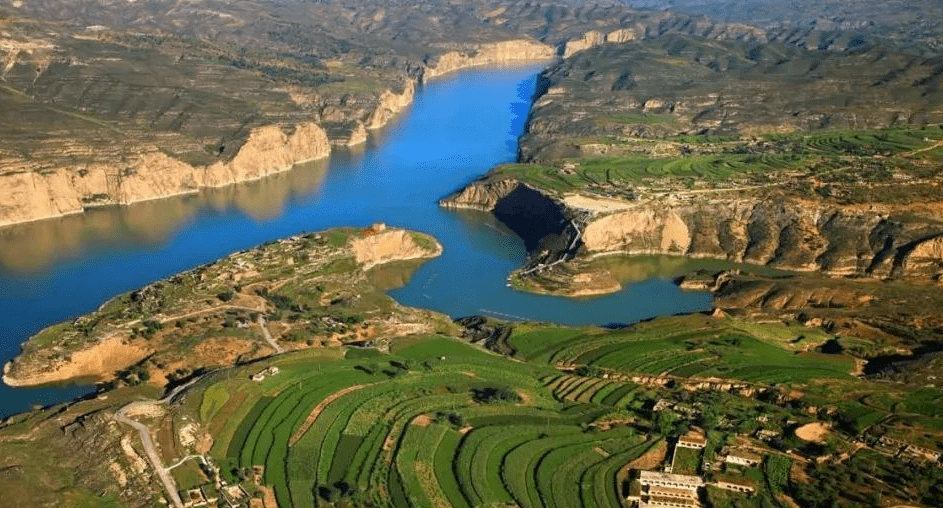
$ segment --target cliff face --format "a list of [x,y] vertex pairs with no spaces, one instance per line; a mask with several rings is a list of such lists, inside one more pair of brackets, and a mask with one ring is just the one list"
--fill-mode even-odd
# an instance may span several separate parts
[[101,163],[62,168],[41,172],[25,171],[0,175],[0,195],[5,196],[0,206],[0,226],[82,212],[87,207],[115,204],[126,204],[194,192],[204,187],[217,187],[260,178],[289,169],[295,164],[330,156],[330,145],[323,129],[311,122],[295,125],[292,132],[285,132],[280,126],[266,126],[254,130],[232,160],[218,162],[208,166],[194,166],[168,156],[153,147],[145,148],[128,163],[122,166]]
[[327,157],[330,153],[330,146],[326,133],[318,126],[312,123],[296,125],[292,133],[287,133],[277,126],[269,126],[255,130],[237,154],[230,162],[213,164],[206,171],[206,186],[219,186],[256,179],[289,169],[295,164]]
[[[370,235],[351,239],[350,246],[357,262],[363,265],[365,271],[375,266],[390,262],[433,257],[440,255],[442,251],[441,245],[431,237],[420,237],[411,232],[397,229],[387,230],[384,225],[377,225],[369,230]],[[426,238],[426,245],[421,245],[416,238]]]
[[557,257],[568,250],[569,238],[567,210],[552,199],[538,190],[512,179],[492,182],[480,181],[466,187],[457,193],[440,201],[441,206],[452,208],[466,208],[492,212],[497,218],[522,238],[528,251],[543,259]]
[[480,181],[465,187],[455,194],[440,201],[441,206],[452,208],[464,208],[485,211],[493,211],[498,202],[523,184],[513,179],[506,179],[497,181]]
[[376,129],[384,126],[397,115],[412,103],[415,93],[415,81],[407,81],[402,92],[398,93],[388,90],[382,93],[379,98],[378,105],[366,122],[366,129]]
[[548,60],[554,58],[556,51],[551,47],[538,42],[526,39],[517,39],[508,41],[475,45],[472,49],[461,51],[450,51],[440,56],[436,62],[430,64],[423,74],[423,79],[431,79],[457,70],[472,67],[541,60]]
[[[523,237],[543,235],[542,241],[527,241],[532,254],[537,245],[549,246],[547,235],[568,237],[566,242],[557,238],[551,243],[564,250],[576,243],[583,255],[594,256],[617,253],[632,254],[665,254],[743,262],[800,271],[818,271],[834,275],[854,275],[884,277],[938,278],[943,276],[943,228],[937,220],[906,215],[890,208],[863,210],[859,208],[813,203],[790,197],[693,198],[687,201],[649,200],[631,201],[575,199],[558,200],[511,179],[476,182],[442,202],[443,206],[461,207],[492,211]],[[560,258],[543,252],[539,261]],[[579,231],[571,227],[573,218],[582,225]]]
[[[111,91],[64,98],[55,84],[69,78],[89,87],[99,86],[92,78],[99,74],[117,76],[114,66],[111,47],[93,45],[87,61],[80,64],[68,55],[78,51],[60,40],[41,47],[22,46],[32,39],[26,39],[5,54],[9,60],[2,79],[31,93],[0,95],[1,102],[27,121],[0,146],[0,226],[80,213],[91,207],[130,204],[258,179],[287,170],[297,163],[328,157],[332,146],[354,146],[366,142],[369,130],[382,128],[413,102],[418,81],[469,67],[551,58],[552,48],[530,40],[463,44],[463,50],[446,52],[437,59],[400,73],[398,82],[370,77],[368,89],[351,93],[307,90],[303,87],[289,87],[287,93],[247,80],[238,81],[242,87],[228,96],[205,97],[177,92],[168,97],[163,91],[127,89],[126,77],[116,77]],[[164,58],[169,71],[159,77],[171,83],[188,79],[190,68],[223,74],[207,76],[208,81],[224,79],[231,70],[220,66],[208,69],[146,49],[123,59],[147,61]],[[237,100],[261,89],[265,90],[264,112],[254,114]],[[58,122],[55,134],[39,138],[31,132],[48,129],[48,122]],[[225,102],[238,111],[228,117],[212,105]],[[143,110],[155,109],[157,121],[145,123]],[[57,76],[41,70],[55,67]],[[96,68],[84,70],[91,61]]]

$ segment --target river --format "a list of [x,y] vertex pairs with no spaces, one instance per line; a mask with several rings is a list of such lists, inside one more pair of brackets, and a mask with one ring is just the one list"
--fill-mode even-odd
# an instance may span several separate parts
[[[709,308],[709,294],[681,292],[672,282],[657,278],[631,284],[615,295],[589,299],[568,299],[519,293],[505,286],[508,273],[525,261],[524,243],[488,213],[439,209],[436,201],[470,182],[497,164],[514,160],[535,85],[536,67],[467,70],[429,83],[419,92],[412,107],[358,151],[336,151],[329,161],[306,164],[267,179],[182,197],[92,211],[85,214],[0,229],[0,361],[5,362],[17,353],[22,342],[45,326],[89,312],[110,297],[237,251],[280,237],[339,226],[364,226],[378,222],[432,233],[444,245],[444,255],[421,266],[407,285],[389,293],[401,303],[440,311],[455,317],[480,313],[569,324],[608,324]],[[0,416],[74,398],[92,389],[86,386],[21,389],[0,388]]]

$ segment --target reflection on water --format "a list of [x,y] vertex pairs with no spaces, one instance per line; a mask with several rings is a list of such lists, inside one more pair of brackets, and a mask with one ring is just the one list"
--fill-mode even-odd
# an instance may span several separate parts
[[598,267],[608,271],[621,284],[637,282],[654,278],[669,279],[693,272],[698,271],[716,272],[724,270],[740,269],[758,274],[771,276],[782,275],[789,272],[767,267],[713,259],[694,259],[681,256],[659,255],[610,255],[596,258],[590,262],[592,267]]
[[276,218],[282,214],[291,198],[305,196],[315,199],[324,182],[329,162],[321,160],[305,163],[285,172],[263,179],[231,186],[204,190],[199,193],[137,203],[127,206],[113,206],[91,209],[87,213],[22,224],[0,229],[0,268],[11,271],[36,272],[63,259],[80,257],[91,249],[137,245],[162,245],[185,224],[206,213],[225,213],[234,209],[259,222]]

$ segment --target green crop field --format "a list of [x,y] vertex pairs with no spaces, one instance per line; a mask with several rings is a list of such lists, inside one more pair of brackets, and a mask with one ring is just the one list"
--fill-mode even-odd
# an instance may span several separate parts
[[[595,186],[610,185],[616,188],[668,179],[687,180],[712,184],[733,181],[763,183],[770,175],[787,172],[799,172],[831,180],[862,177],[854,168],[854,161],[876,156],[895,161],[891,166],[898,170],[907,166],[907,162],[915,156],[932,161],[939,160],[942,149],[934,148],[943,135],[943,130],[933,127],[921,128],[891,128],[879,130],[824,130],[815,132],[764,136],[761,142],[750,144],[744,140],[697,136],[683,136],[661,140],[631,139],[630,143],[637,147],[673,144],[683,151],[681,156],[653,156],[642,153],[628,155],[581,158],[576,169],[561,171],[558,167],[535,164],[509,164],[495,169],[490,176],[497,179],[514,178],[548,191],[567,192]],[[657,123],[663,120],[657,115],[625,115],[608,119],[616,122]],[[698,149],[686,154],[683,148],[694,144]]]
[[280,507],[326,505],[345,500],[350,503],[400,507],[446,506],[461,507],[508,505],[535,506],[612,506],[618,499],[616,475],[624,464],[644,453],[659,437],[642,434],[632,426],[613,426],[601,431],[592,424],[607,417],[635,389],[635,385],[561,373],[542,364],[521,364],[447,337],[405,339],[395,345],[393,355],[348,355],[279,362],[281,373],[257,383],[241,378],[224,378],[204,389],[198,412],[207,424],[222,428],[211,452],[230,481],[238,482],[250,477],[252,468],[263,467],[263,483],[272,487]]
[[[508,341],[522,359],[558,366],[585,366],[624,373],[635,373],[684,377],[711,377],[769,384],[807,382],[813,379],[848,379],[854,363],[848,358],[797,351],[793,341],[802,331],[795,331],[783,326],[773,326],[766,330],[731,319],[716,320],[695,316],[687,316],[682,318],[660,319],[637,325],[630,330],[602,333],[598,330],[548,329],[527,330],[513,334]],[[558,377],[548,381],[547,385],[559,400],[592,400],[596,391],[616,389],[601,382],[592,384],[572,378]]]
[[[531,324],[517,325],[506,341],[515,353],[508,358],[454,338],[438,336],[406,337],[394,342],[390,354],[357,350],[308,349],[233,372],[252,372],[276,364],[281,371],[259,382],[231,373],[215,373],[192,404],[192,414],[215,433],[211,454],[227,482],[241,483],[260,497],[260,484],[271,488],[280,507],[324,506],[455,507],[618,507],[630,482],[626,465],[669,442],[691,425],[728,425],[722,433],[709,430],[711,454],[702,459],[700,451],[679,449],[675,458],[676,473],[702,474],[702,460],[714,460],[720,437],[737,428],[750,431],[760,413],[778,422],[791,417],[810,422],[808,416],[731,394],[689,394],[682,388],[655,387],[626,380],[633,373],[722,378],[779,387],[786,385],[823,390],[829,383],[854,383],[851,360],[839,355],[822,355],[798,349],[795,333],[804,331],[787,324],[746,325],[735,319],[693,315],[651,320],[626,329],[564,328]],[[773,493],[789,488],[788,462],[771,456],[751,479]],[[712,407],[712,416],[664,417],[647,409],[664,396]],[[864,426],[876,423],[885,413],[858,405],[840,406],[841,418]],[[906,407],[922,409],[936,401],[930,391],[908,398]],[[726,493],[712,492],[719,502],[736,501]]]

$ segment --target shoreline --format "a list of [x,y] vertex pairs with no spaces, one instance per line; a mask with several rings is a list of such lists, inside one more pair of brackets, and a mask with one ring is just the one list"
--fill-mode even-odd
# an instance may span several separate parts
[[[289,162],[271,167],[257,166],[251,169],[251,173],[244,176],[231,175],[232,179],[212,181],[205,175],[211,170],[224,171],[223,166],[230,166],[243,153],[244,144],[232,159],[207,166],[196,167],[169,157],[171,164],[187,166],[194,175],[203,174],[204,182],[195,182],[195,187],[186,187],[169,192],[106,203],[79,203],[78,208],[69,208],[50,213],[0,223],[0,231],[15,226],[83,214],[91,210],[113,207],[123,207],[146,202],[198,194],[205,190],[225,188],[244,183],[250,183],[286,172],[306,163],[332,159],[333,147],[340,146],[349,149],[366,145],[373,132],[382,129],[398,118],[414,101],[415,94],[423,84],[446,77],[457,72],[492,66],[499,67],[525,67],[528,63],[551,62],[556,58],[548,55],[535,55],[529,52],[539,48],[552,53],[554,48],[535,42],[515,39],[507,41],[477,45],[475,56],[468,56],[468,52],[451,51],[443,55],[436,66],[426,66],[418,77],[404,81],[404,91],[397,93],[390,89],[380,92],[376,107],[361,124],[366,132],[366,136],[356,139],[356,142],[340,143],[341,139],[329,139],[321,124],[309,123],[324,134],[325,143],[324,153],[316,156],[296,159],[289,157]],[[529,49],[520,56],[516,53],[507,54],[508,49],[525,42]],[[278,123],[256,127],[253,132],[282,128]],[[47,177],[27,173],[31,179]],[[446,67],[439,72],[440,65]],[[291,142],[290,135],[285,144]],[[231,168],[226,172],[234,173]]]

